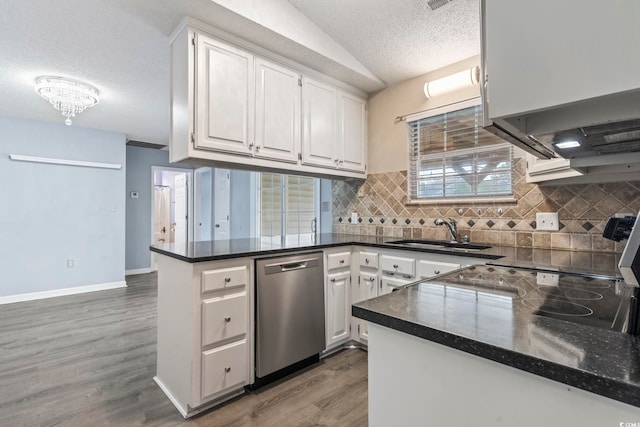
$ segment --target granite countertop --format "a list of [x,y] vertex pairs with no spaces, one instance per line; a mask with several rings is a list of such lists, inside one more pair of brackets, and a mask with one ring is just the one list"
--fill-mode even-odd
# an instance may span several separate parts
[[202,262],[234,258],[278,255],[281,254],[349,245],[356,245],[428,253],[462,256],[488,260],[487,262],[498,265],[527,267],[617,277],[621,277],[617,268],[618,254],[581,251],[529,248],[493,245],[488,249],[477,251],[453,248],[428,249],[389,243],[403,239],[395,237],[351,235],[347,234],[328,233],[315,235],[313,241],[309,237],[291,238],[286,242],[274,242],[270,239],[261,238],[192,242],[182,245],[177,245],[168,243],[151,246],[149,250],[190,263]]
[[[392,293],[352,305],[352,314],[356,317],[563,383],[636,406],[640,407],[640,340],[623,332],[631,289],[613,279],[595,278],[560,273],[559,285],[541,286],[535,271],[507,267],[473,266],[435,278],[421,281]],[[557,300],[578,302],[581,307],[588,306],[593,312],[592,316],[580,319],[566,313],[557,314],[550,308]],[[602,298],[584,302],[589,294],[600,294]]]

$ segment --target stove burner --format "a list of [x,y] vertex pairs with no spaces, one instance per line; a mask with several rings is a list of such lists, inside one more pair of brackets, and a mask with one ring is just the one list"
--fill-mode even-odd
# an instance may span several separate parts
[[590,308],[583,305],[571,302],[566,300],[554,298],[525,298],[521,302],[529,308],[544,313],[555,315],[574,317],[585,317],[590,315],[594,312]]
[[559,298],[565,298],[571,300],[588,300],[593,301],[603,299],[602,295],[593,291],[588,290],[575,287],[542,286],[538,286],[537,291],[541,294]]

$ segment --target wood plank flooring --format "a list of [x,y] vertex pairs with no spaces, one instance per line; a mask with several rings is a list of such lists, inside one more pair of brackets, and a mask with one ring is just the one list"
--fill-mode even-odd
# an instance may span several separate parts
[[298,374],[238,398],[186,422],[153,381],[156,365],[156,277],[154,273],[127,277],[128,288],[47,299],[0,306],[0,426],[273,426],[367,426],[367,353],[358,349],[345,350]]

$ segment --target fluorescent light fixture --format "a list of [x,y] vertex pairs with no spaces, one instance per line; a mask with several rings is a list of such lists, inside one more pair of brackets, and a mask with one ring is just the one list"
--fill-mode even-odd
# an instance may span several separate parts
[[428,82],[424,86],[424,93],[427,99],[439,96],[448,93],[471,87],[478,84],[480,79],[480,66],[475,66],[471,68],[445,77]]
[[554,144],[556,148],[563,149],[580,147],[581,145],[580,141],[574,140],[569,140],[560,142]]

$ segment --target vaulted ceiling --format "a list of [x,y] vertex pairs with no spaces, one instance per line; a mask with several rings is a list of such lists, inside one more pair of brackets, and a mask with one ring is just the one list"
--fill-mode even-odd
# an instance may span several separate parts
[[344,81],[366,92],[374,92],[398,82],[442,67],[479,53],[479,0],[454,0],[432,11],[425,0],[245,0],[241,2],[232,0],[3,0],[0,4],[0,52],[3,58],[0,70],[0,114],[59,123],[63,123],[63,117],[34,92],[34,79],[40,75],[59,75],[86,81],[98,87],[101,92],[100,104],[80,114],[74,121],[74,125],[126,133],[129,139],[162,144],[168,143],[169,123],[169,35],[184,16],[191,16]]

